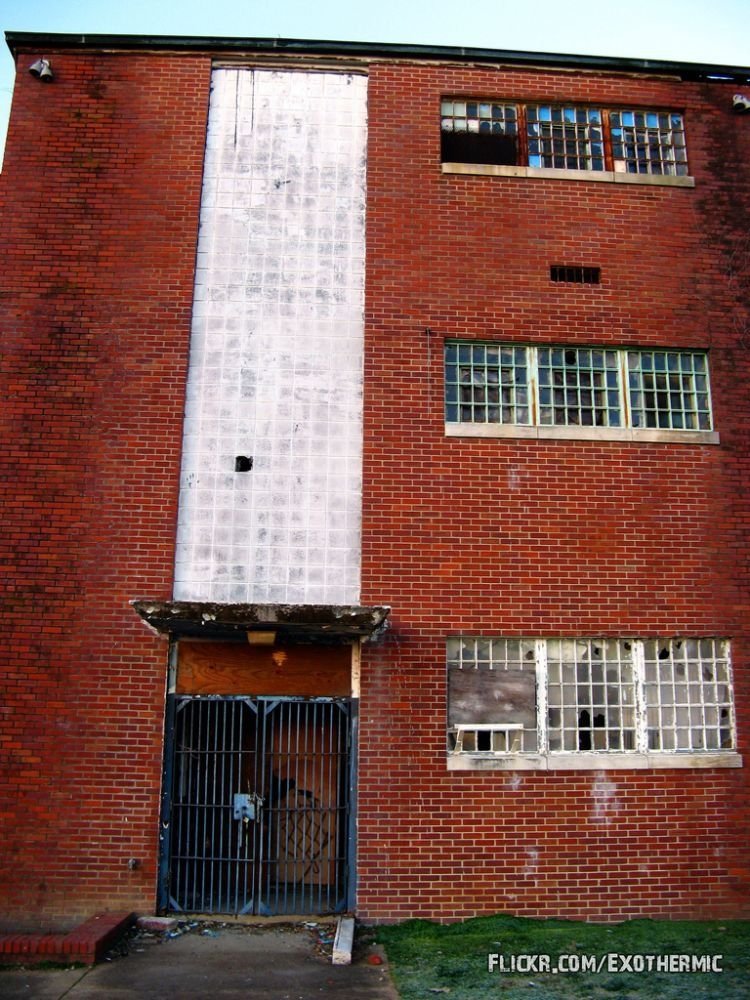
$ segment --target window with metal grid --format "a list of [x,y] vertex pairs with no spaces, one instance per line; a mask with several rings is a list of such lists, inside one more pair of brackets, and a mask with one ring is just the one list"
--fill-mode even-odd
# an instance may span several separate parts
[[526,108],[527,121],[528,163],[530,167],[601,171],[605,170],[605,159],[603,117],[601,109],[571,106],[531,105]]
[[636,427],[687,430],[710,430],[712,426],[707,359],[704,353],[684,351],[641,351],[628,351],[628,372],[629,394],[632,424]]
[[578,751],[601,750],[633,751],[635,747],[634,687],[632,643],[627,641],[580,639],[576,640],[563,639],[547,641],[549,751]]
[[669,177],[689,177],[684,115],[668,110],[638,109],[610,110],[585,106],[547,103],[526,105],[484,98],[446,97],[441,100],[441,157],[443,162],[507,165],[526,165],[530,168]]
[[578,428],[648,431],[711,432],[712,428],[708,359],[705,352],[561,346],[537,347],[476,341],[445,341],[445,423],[511,427]]
[[455,99],[446,99],[441,102],[441,155],[444,162],[460,162],[516,164],[518,156],[518,134],[517,109],[515,105],[492,102]]
[[732,747],[732,694],[728,643],[713,639],[676,639],[672,640],[649,640],[644,643],[645,683],[649,748],[654,750],[685,751],[719,750]]
[[674,176],[688,176],[688,171],[684,121],[680,113],[640,110],[621,110],[610,112],[610,123],[614,171],[619,172]]
[[458,422],[512,424],[528,425],[530,421],[528,352],[526,347],[500,344],[447,342],[445,348],[445,362],[446,420]]
[[539,423],[543,425],[619,427],[622,419],[619,379],[618,351],[613,350],[600,350],[585,348],[539,348],[537,352],[539,387]]
[[454,757],[464,755],[495,756],[520,754],[547,755],[601,753],[625,755],[622,760],[649,754],[708,753],[735,749],[733,696],[729,641],[715,638],[651,639],[602,638],[520,639],[461,636],[446,641],[448,681],[448,753]]

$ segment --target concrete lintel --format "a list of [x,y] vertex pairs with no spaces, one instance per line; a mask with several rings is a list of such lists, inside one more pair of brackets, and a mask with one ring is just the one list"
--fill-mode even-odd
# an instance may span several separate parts
[[275,632],[277,645],[294,642],[329,644],[351,643],[357,640],[375,637],[384,627],[390,608],[385,606],[223,604],[212,602],[188,602],[139,599],[131,602],[135,610],[144,622],[159,633],[176,638],[194,638],[199,637],[223,640],[246,641],[249,632]]

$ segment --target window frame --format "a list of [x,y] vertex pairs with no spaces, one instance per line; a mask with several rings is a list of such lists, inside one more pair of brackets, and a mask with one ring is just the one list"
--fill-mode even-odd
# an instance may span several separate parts
[[[727,638],[604,638],[580,637],[540,639],[522,638],[514,640],[528,649],[533,645],[536,688],[537,741],[535,750],[522,749],[520,743],[522,726],[512,722],[483,723],[455,722],[451,727],[450,670],[463,670],[450,655],[450,644],[499,642],[497,637],[455,634],[446,640],[447,740],[446,758],[448,770],[522,770],[741,767],[743,762],[737,750],[736,705],[732,671],[731,641]],[[620,657],[618,662],[631,666],[630,701],[620,695],[626,688],[618,686],[619,708],[628,705],[634,744],[632,748],[550,749],[550,714],[557,706],[550,707],[550,644],[566,642],[576,644],[616,644],[632,654],[629,658]],[[649,677],[646,649],[654,644],[673,649],[682,645],[711,643],[723,655],[697,659],[671,656],[668,663],[698,663],[702,672],[707,662],[724,664],[725,679],[713,678],[714,689],[723,683],[728,689],[728,702],[703,703],[703,733],[707,732],[706,709],[726,705],[728,716],[723,723],[712,724],[721,733],[722,724],[728,728],[731,745],[708,749],[695,747],[664,749],[660,746],[669,727],[653,729],[654,710],[661,720],[661,711],[671,705],[653,702],[653,674]],[[479,731],[491,733],[492,749],[477,749]],[[462,742],[475,731],[475,748],[464,748]],[[578,710],[581,704],[566,705],[561,702],[560,709]],[[494,742],[494,732],[504,735],[499,747]],[[680,727],[673,725],[673,730],[690,728],[693,722]],[[576,686],[580,680],[576,667]]]
[[[445,174],[471,174],[661,186],[695,187],[687,152],[685,114],[683,110],[618,105],[607,107],[584,102],[527,102],[452,94],[440,96],[441,171]],[[598,114],[601,124],[587,122],[601,129],[601,138],[590,139],[602,147],[601,152],[588,151],[589,166],[553,165],[531,165],[537,155],[567,160],[569,142],[581,143],[580,136],[566,136],[566,127],[581,124],[569,120],[571,112],[575,116]],[[503,138],[504,153],[495,159],[486,152],[474,160],[467,155],[448,160],[445,154],[448,146],[456,146],[455,141],[445,141],[444,136],[459,135],[471,136],[470,143],[479,144],[486,151],[491,145],[490,132],[496,124],[513,120],[513,132],[496,131],[509,139]],[[514,117],[485,120],[479,109],[493,108],[513,109]],[[531,119],[540,112],[558,114],[562,120],[542,123]],[[656,116],[656,126],[622,124],[629,117],[646,121]],[[456,107],[476,105],[477,115],[456,115]],[[445,123],[464,120],[468,123],[466,129],[445,129]],[[507,162],[507,149],[514,144],[516,149],[515,163]],[[488,142],[481,142],[481,124],[489,124]],[[614,156],[618,147],[623,152],[630,146],[635,150],[633,156]],[[636,143],[636,131],[650,135],[651,141]],[[657,149],[658,157],[638,156],[638,149],[652,153]],[[663,132],[675,137],[671,144],[663,143]],[[543,135],[542,124],[549,125],[550,136]],[[669,124],[662,129],[659,121],[666,116]],[[540,149],[531,154],[532,143],[540,143]],[[545,143],[554,147],[541,154],[541,148]],[[536,122],[538,135],[529,134]],[[674,172],[665,172],[665,166],[671,166]],[[679,126],[672,126],[674,119],[679,119]],[[469,125],[476,120],[476,130]]]
[[[666,443],[720,444],[720,438],[714,424],[711,390],[709,351],[695,348],[629,347],[571,344],[524,344],[507,341],[445,337],[443,345],[443,390],[445,435],[449,437],[517,438],[601,440]],[[503,352],[513,353],[512,371],[526,371],[527,383],[505,382],[498,373],[499,401],[490,400],[490,382],[461,383],[461,351],[473,354],[477,350],[502,357]],[[631,358],[663,357],[667,376],[676,357],[678,375],[686,387],[672,393],[669,388],[646,387],[634,376],[643,370],[631,368]],[[557,410],[576,411],[575,403],[554,403],[563,390],[567,397],[578,391],[579,420],[555,421]],[[515,408],[519,392],[526,401],[527,420],[505,419],[505,410]],[[601,355],[606,366],[596,370],[593,360],[579,366],[567,361],[567,353],[586,358]],[[554,375],[565,372],[578,373],[576,384],[554,383]],[[461,406],[486,412],[485,419],[462,419]],[[672,425],[686,420],[686,414],[709,426],[681,427]],[[459,398],[468,384],[474,387],[471,394],[480,397],[477,402]],[[648,414],[654,417],[649,427],[641,394],[653,400]],[[657,409],[656,397],[669,398],[665,409]],[[590,368],[590,384],[584,386],[581,373]],[[489,419],[490,410],[501,410],[501,419]],[[473,361],[463,361],[463,366],[473,372]],[[607,366],[609,357],[616,357],[616,367]],[[679,395],[682,404],[673,406],[673,398]],[[563,364],[553,361],[562,352]],[[511,389],[513,403],[505,402]],[[549,372],[549,384],[541,384]],[[518,360],[523,350],[526,361]],[[484,390],[487,402],[480,401]],[[606,419],[595,422],[601,413]],[[490,367],[485,360],[484,367],[489,373]]]

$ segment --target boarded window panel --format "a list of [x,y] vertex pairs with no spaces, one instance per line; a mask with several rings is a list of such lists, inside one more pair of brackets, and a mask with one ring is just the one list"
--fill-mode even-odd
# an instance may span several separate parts
[[451,669],[449,673],[449,726],[479,724],[521,724],[525,730],[534,730],[536,726],[536,683],[534,671],[518,669],[499,670]]

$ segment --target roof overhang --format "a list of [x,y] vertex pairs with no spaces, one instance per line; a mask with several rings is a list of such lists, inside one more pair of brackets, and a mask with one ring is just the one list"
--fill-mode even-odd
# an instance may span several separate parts
[[275,38],[255,38],[88,34],[72,34],[5,31],[6,42],[14,57],[21,51],[32,49],[81,49],[111,52],[139,50],[210,53],[215,56],[234,57],[264,54],[295,56],[317,56],[369,60],[421,60],[533,66],[538,67],[671,76],[686,80],[710,80],[740,83],[750,80],[750,68],[723,65],[688,63],[668,60],[536,52],[436,45],[379,43],[332,40],[310,40]]
[[256,641],[264,643],[270,641],[278,645],[302,643],[328,645],[349,644],[362,639],[371,639],[384,629],[390,608],[385,606],[243,604],[223,604],[207,602],[160,601],[142,599],[131,602],[141,619],[159,634],[173,638],[201,638],[230,641]]

